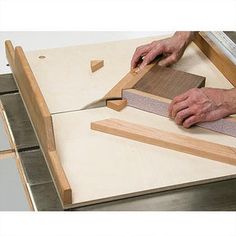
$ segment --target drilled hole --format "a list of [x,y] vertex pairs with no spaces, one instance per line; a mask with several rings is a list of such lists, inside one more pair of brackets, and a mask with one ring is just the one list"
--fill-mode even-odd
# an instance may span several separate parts
[[43,56],[39,56],[39,59],[45,59],[47,57]]

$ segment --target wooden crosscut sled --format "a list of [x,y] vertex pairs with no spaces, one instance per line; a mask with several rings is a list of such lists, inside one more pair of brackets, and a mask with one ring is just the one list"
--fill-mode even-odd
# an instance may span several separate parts
[[[123,95],[125,91],[137,93],[138,90],[133,88],[151,69],[155,67],[155,63],[147,66],[139,73],[129,72],[130,60],[135,49],[139,45],[151,42],[157,37],[89,45],[83,45],[72,47],[24,52],[21,47],[14,47],[10,41],[6,41],[6,55],[26,108],[53,178],[64,208],[86,205],[177,188],[236,177],[236,138],[204,128],[196,127],[187,130],[180,127],[166,117],[158,115],[144,109],[137,109],[127,101],[128,106],[118,112],[103,106],[91,109],[85,109],[87,105],[97,101],[103,105],[109,100],[108,104],[123,108],[122,102],[118,101]],[[231,88],[236,85],[236,69],[234,64],[220,52],[204,33],[198,33],[195,42],[188,47],[183,58],[172,68],[206,77],[206,87]],[[133,132],[140,135],[140,129],[147,128],[147,135],[150,135],[150,128],[160,131],[161,136],[166,138],[165,145],[150,145],[154,143],[132,138]],[[124,121],[126,126],[119,126],[113,135],[89,129],[92,122],[114,119],[98,125],[118,125],[117,120]],[[103,69],[92,73],[90,67],[91,58],[99,58],[105,61]],[[128,127],[131,134],[127,140],[127,131],[124,135],[116,135],[119,130]],[[177,148],[170,142],[171,133],[180,144]],[[194,140],[195,150],[189,152],[188,140]],[[203,147],[208,151],[202,154],[198,151]],[[220,158],[214,157],[214,153],[219,153]],[[133,123],[137,125],[137,130],[132,128]],[[181,147],[180,138],[185,141]],[[143,90],[141,95],[147,94]],[[117,100],[113,104],[112,99]]]

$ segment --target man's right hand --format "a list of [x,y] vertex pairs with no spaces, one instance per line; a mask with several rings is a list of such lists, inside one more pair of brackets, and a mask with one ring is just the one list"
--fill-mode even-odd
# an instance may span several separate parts
[[162,55],[164,57],[157,63],[161,66],[168,66],[175,63],[176,62],[181,58],[184,53],[185,50],[188,45],[192,40],[194,35],[194,32],[176,32],[171,38],[163,39],[164,40],[155,41],[149,44],[145,45],[143,45],[137,48],[133,56],[131,63],[131,69],[136,69],[134,68],[139,67],[139,69],[143,69],[146,65],[150,63],[158,56]]

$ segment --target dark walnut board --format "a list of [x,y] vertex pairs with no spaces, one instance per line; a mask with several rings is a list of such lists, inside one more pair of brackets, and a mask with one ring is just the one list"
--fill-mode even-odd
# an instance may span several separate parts
[[192,88],[199,88],[205,86],[205,77],[188,73],[170,68],[155,65],[135,84],[133,88],[140,91],[148,93],[165,98],[172,99],[176,96],[181,94],[187,91]]

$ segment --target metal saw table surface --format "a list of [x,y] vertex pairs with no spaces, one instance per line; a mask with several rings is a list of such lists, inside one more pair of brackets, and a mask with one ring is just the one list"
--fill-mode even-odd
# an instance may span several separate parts
[[[228,188],[229,184],[230,185],[235,187],[234,180],[229,180],[216,183],[208,184],[200,186],[191,187],[184,189],[165,192],[164,193],[154,194],[122,200],[104,204],[96,205],[88,207],[80,208],[85,210],[88,209],[115,210],[159,210],[176,210],[180,209],[185,210],[197,210],[214,209],[214,207],[210,203],[204,196],[208,191],[209,200],[212,196],[212,194],[218,192],[213,199],[215,200],[215,204],[218,200],[221,206],[216,204],[215,209],[234,209],[235,203],[231,202],[228,206],[230,206],[227,208],[227,203],[225,200],[226,196],[229,200],[232,193],[232,200],[235,195],[233,190],[236,188],[229,189]],[[13,94],[9,96],[15,96],[15,100],[12,104],[15,102],[15,106],[21,102],[18,94]],[[29,150],[28,156],[34,156],[39,155],[37,150]],[[223,189],[228,189],[228,190],[226,195],[221,189],[224,185]],[[176,201],[180,203],[176,207]],[[47,180],[44,182],[47,183],[51,181]],[[201,197],[197,198],[200,193]],[[196,194],[198,196],[191,197]],[[220,191],[222,191],[223,194],[220,194]],[[5,101],[9,101],[7,98]],[[28,163],[28,167],[31,165]],[[191,201],[194,199],[196,201]],[[179,199],[185,199],[183,200]]]

